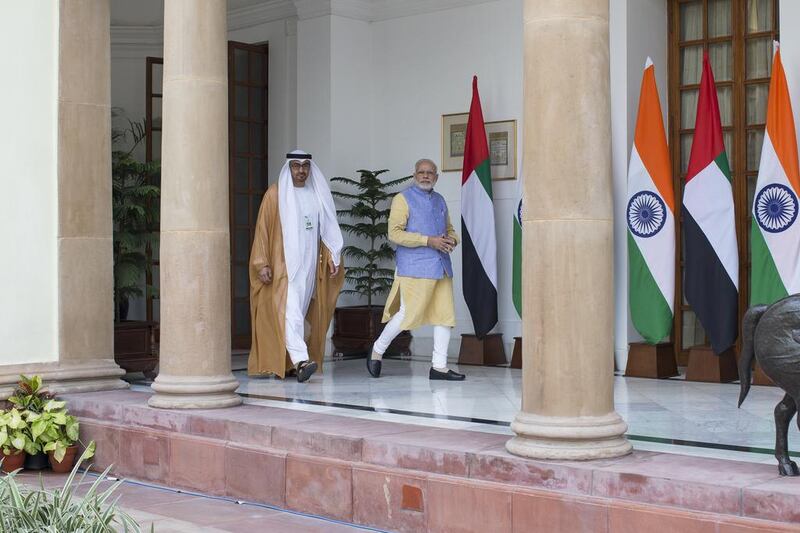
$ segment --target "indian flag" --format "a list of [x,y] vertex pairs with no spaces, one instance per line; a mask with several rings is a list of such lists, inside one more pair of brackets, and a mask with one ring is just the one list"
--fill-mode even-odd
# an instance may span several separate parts
[[518,177],[518,202],[515,207],[512,217],[513,252],[512,263],[512,301],[518,315],[521,317],[522,309],[522,218],[521,220],[523,206],[522,191],[522,177]]
[[795,128],[789,92],[778,49],[774,55],[767,111],[767,121],[752,211],[751,240],[752,265],[751,280],[751,305],[772,303],[786,296],[800,292],[800,224],[796,224],[798,213],[798,194],[800,190],[800,176]]
[[629,302],[632,321],[637,330],[648,343],[655,344],[664,339],[670,334],[673,322],[675,279],[675,204],[668,147],[663,122],[653,63],[649,57],[644,68],[634,141],[629,165],[627,210],[629,270]]
[[724,145],[716,88],[707,52],[705,52],[698,100],[695,129],[683,196],[684,266],[684,294],[706,332],[715,353],[720,354],[732,346],[738,336],[738,289],[739,261],[735,226],[734,205],[730,169]]
[[472,98],[465,140],[462,179],[462,233],[463,243],[462,258],[463,280],[463,294],[473,322],[476,337],[482,338],[496,325],[498,316],[497,305],[497,269],[495,223],[489,151],[477,84],[477,77],[473,76]]

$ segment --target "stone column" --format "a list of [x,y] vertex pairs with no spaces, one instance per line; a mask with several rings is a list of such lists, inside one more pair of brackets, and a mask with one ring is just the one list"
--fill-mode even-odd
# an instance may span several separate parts
[[227,39],[226,0],[170,0],[164,3],[164,45],[162,177],[160,253],[161,344],[160,349],[160,372],[152,387],[156,393],[149,400],[150,406],[168,408],[211,408],[235,406],[242,402],[235,393],[238,383],[231,373],[228,159]]
[[523,390],[522,409],[511,426],[516,435],[506,445],[511,453],[533,458],[578,460],[612,457],[630,453],[631,447],[624,436],[627,427],[613,407],[614,304],[613,291],[613,229],[610,128],[608,0],[525,0],[524,9],[524,173],[523,248],[526,277],[523,299]]
[[113,360],[113,280],[110,117],[110,0],[60,0],[58,7],[59,42],[58,50],[57,137],[57,318],[57,362],[5,367],[0,375],[0,382],[9,388],[21,372],[41,375],[49,390],[56,392],[75,392],[124,388],[128,385],[119,379],[125,373]]

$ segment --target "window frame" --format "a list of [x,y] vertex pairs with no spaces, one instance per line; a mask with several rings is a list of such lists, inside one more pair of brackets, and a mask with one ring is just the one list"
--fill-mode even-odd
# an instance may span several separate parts
[[[684,47],[702,45],[706,51],[710,44],[731,41],[733,58],[733,77],[731,81],[717,82],[717,88],[728,86],[732,88],[732,126],[723,127],[723,132],[732,132],[732,154],[728,154],[731,164],[737,239],[740,265],[739,274],[739,317],[740,321],[749,304],[750,282],[750,258],[749,247],[751,216],[751,207],[748,201],[748,179],[754,179],[758,172],[747,168],[747,136],[749,131],[764,131],[765,124],[747,124],[746,92],[749,85],[769,83],[769,78],[746,79],[746,45],[748,41],[768,37],[772,40],[777,40],[779,35],[779,0],[772,0],[773,22],[771,31],[747,33],[746,29],[748,0],[731,0],[731,36],[708,38],[708,26],[709,0],[701,0],[703,8],[702,39],[680,41],[680,8],[682,4],[691,3],[699,0],[668,0],[668,116],[674,189],[682,201],[683,187],[685,176],[681,163],[681,135],[694,132],[694,128],[681,128],[681,91],[699,87],[699,83],[683,85],[681,77],[681,51]],[[675,305],[672,337],[674,352],[679,365],[685,366],[688,362],[689,348],[683,349],[684,312],[692,310],[690,305],[684,303],[683,286],[682,211],[676,213]]]

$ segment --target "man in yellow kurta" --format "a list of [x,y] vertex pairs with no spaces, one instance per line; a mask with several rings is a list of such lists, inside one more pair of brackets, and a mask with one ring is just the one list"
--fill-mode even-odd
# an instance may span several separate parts
[[446,203],[443,197],[433,189],[438,179],[437,166],[430,159],[421,159],[415,165],[414,184],[393,198],[388,224],[388,239],[396,245],[396,275],[386,303],[383,320],[387,324],[373,347],[371,357],[367,359],[368,372],[374,377],[380,377],[383,355],[391,342],[401,331],[413,329],[423,325],[433,325],[434,344],[429,379],[434,380],[462,381],[466,377],[447,368],[447,350],[452,329],[455,325],[452,278],[453,274],[450,254],[458,243],[457,236],[451,224]]
[[340,261],[343,242],[330,189],[324,176],[308,155],[300,150],[289,153],[277,183],[268,189],[260,206],[249,265],[252,341],[247,373],[252,376],[273,374],[283,378],[289,370],[296,372],[298,382],[304,382],[321,366],[327,332],[344,279]]

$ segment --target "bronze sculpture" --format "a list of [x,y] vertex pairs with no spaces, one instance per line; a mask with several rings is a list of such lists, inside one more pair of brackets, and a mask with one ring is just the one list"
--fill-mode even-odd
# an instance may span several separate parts
[[[741,406],[750,388],[751,366],[754,356],[765,374],[786,393],[783,398],[776,406],[774,412],[776,431],[775,457],[778,461],[779,473],[783,476],[800,476],[797,464],[789,458],[787,436],[789,424],[797,411],[800,398],[800,295],[796,294],[782,299],[771,305],[756,305],[747,310],[743,319],[743,333],[742,352],[739,361],[740,393],[738,406]],[[800,417],[797,424],[800,428]]]

